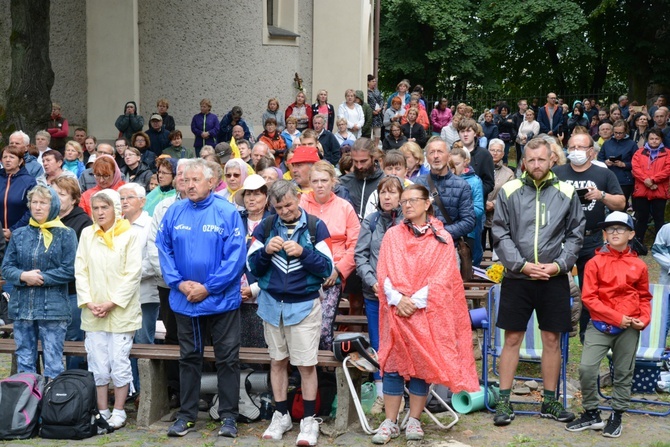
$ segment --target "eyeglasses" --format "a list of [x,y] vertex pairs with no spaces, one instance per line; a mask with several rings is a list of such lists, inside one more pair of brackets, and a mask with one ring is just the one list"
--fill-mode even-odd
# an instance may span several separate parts
[[227,178],[237,178],[241,177],[241,174],[237,173],[237,174],[230,173],[226,173],[225,176]]
[[128,196],[126,197],[120,197],[120,201],[122,202],[131,200],[132,199],[137,199],[140,197],[136,196]]
[[610,226],[605,229],[606,233],[609,234],[622,234],[626,232],[626,231],[630,231],[629,229],[625,227],[615,226]]
[[94,176],[96,179],[103,180],[108,180],[113,176],[109,175],[94,174]]
[[568,151],[572,151],[577,150],[585,151],[589,150],[592,146],[569,146],[568,149]]
[[410,206],[414,207],[418,201],[423,201],[428,199],[414,197],[416,198],[413,198],[402,200],[399,202],[401,206],[406,206],[410,205]]
[[160,171],[159,169],[158,174],[159,175],[171,175],[172,177],[173,173],[172,172]]
[[613,135],[625,135],[625,132],[621,132],[616,131],[612,132],[615,134]]

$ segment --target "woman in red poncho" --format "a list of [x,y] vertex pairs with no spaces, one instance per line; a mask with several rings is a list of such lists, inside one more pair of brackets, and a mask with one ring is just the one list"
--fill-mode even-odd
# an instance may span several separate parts
[[424,437],[419,418],[426,402],[429,384],[443,384],[455,392],[480,390],[472,348],[471,325],[453,242],[440,221],[433,217],[428,190],[421,185],[412,185],[404,190],[400,201],[405,219],[404,223],[390,228],[384,236],[378,260],[379,299],[380,341],[379,362],[382,373],[386,418],[373,438],[373,443],[384,443],[400,434],[396,421],[405,383],[409,381],[410,403],[410,416],[406,430],[407,440],[419,440]]

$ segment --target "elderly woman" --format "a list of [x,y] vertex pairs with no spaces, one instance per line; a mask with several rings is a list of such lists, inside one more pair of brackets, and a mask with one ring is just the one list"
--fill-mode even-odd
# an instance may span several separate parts
[[22,148],[11,146],[6,146],[2,152],[2,162],[3,168],[0,169],[0,197],[4,197],[0,204],[0,216],[2,216],[3,231],[6,242],[9,239],[12,231],[21,226],[25,226],[28,222],[29,212],[26,200],[26,195],[36,184],[35,178],[29,174],[25,167],[24,152]]
[[[440,221],[434,218],[428,190],[421,185],[411,185],[403,191],[400,202],[404,218],[403,223],[389,228],[381,244],[377,267],[380,337],[379,363],[382,376],[386,418],[372,439],[374,443],[385,443],[400,434],[397,418],[405,384],[409,380],[410,405],[409,418],[405,433],[407,440],[422,440],[424,435],[419,418],[425,406],[429,384],[444,384],[454,393],[465,391],[473,392],[480,389],[473,353],[470,320],[453,242]],[[438,270],[434,269],[435,264],[442,267]]]
[[83,150],[81,146],[78,142],[74,141],[69,141],[65,144],[64,155],[63,169],[73,173],[78,179],[84,171],[85,167],[81,159],[83,155]]
[[146,202],[143,209],[151,216],[153,216],[154,209],[163,199],[174,196],[176,193],[174,186],[174,180],[176,176],[176,172],[178,160],[171,158],[159,160],[157,164],[158,186],[151,191],[146,197]]
[[509,168],[503,164],[504,148],[504,142],[499,139],[494,139],[489,142],[488,150],[493,159],[494,165],[494,188],[486,199],[485,207],[486,217],[484,224],[484,230],[482,236],[482,245],[483,249],[487,249],[487,239],[488,241],[488,249],[492,249],[493,246],[491,228],[492,228],[492,220],[496,202],[497,195],[503,184],[515,178],[514,172]]
[[391,108],[392,100],[397,97],[401,102],[400,107],[403,108],[410,100],[410,95],[409,91],[411,86],[408,79],[403,79],[398,83],[396,92],[395,92],[388,98],[387,103],[387,108]]
[[[61,176],[54,180],[52,187],[60,199],[60,209],[59,216],[64,225],[74,230],[78,241],[84,228],[92,225],[92,219],[78,206],[81,195],[79,184],[75,178]],[[81,311],[77,304],[77,298],[76,283],[73,277],[68,284],[68,293],[70,305],[71,316],[71,320],[66,333],[65,340],[70,341],[84,341],[84,333],[81,329]],[[66,365],[67,369],[79,369],[85,364],[85,357],[80,357],[68,356],[66,359]]]
[[112,156],[106,155],[100,155],[93,164],[93,172],[96,182],[96,186],[85,191],[82,195],[80,205],[85,212],[92,217],[91,208],[91,197],[96,193],[105,189],[111,189],[116,190],[125,183],[122,178],[121,173]]
[[344,141],[348,140],[352,141],[356,139],[356,136],[348,130],[347,126],[348,124],[347,119],[343,117],[338,117],[336,121],[337,132],[334,132],[335,137],[340,145],[341,146]]
[[191,130],[195,137],[194,148],[195,146],[196,156],[200,157],[200,150],[205,145],[215,146],[215,136],[219,127],[219,121],[217,115],[211,113],[212,104],[210,99],[205,98],[200,101],[200,113],[193,116],[191,123]]
[[355,269],[354,252],[360,229],[360,224],[352,205],[347,201],[337,196],[333,191],[337,182],[337,177],[333,166],[328,161],[319,161],[314,164],[310,170],[309,179],[312,191],[301,196],[300,206],[306,213],[314,215],[323,221],[326,225],[330,234],[334,264],[333,273],[323,282],[323,289],[325,297],[322,301],[322,323],[320,349],[332,349],[334,319],[339,305],[341,286]]
[[337,115],[339,120],[340,117],[345,118],[347,122],[347,129],[358,139],[361,135],[361,130],[365,122],[365,116],[362,107],[354,101],[356,97],[354,89],[347,89],[345,92],[345,100],[338,108]]
[[[379,285],[377,279],[377,264],[379,252],[384,235],[389,228],[402,222],[402,214],[399,203],[403,188],[403,180],[396,177],[390,176],[381,179],[377,187],[378,199],[378,212],[367,214],[361,225],[354,256],[357,272],[362,281],[362,287],[365,304],[365,310],[368,322],[368,330],[371,345],[375,350],[379,351],[379,306],[378,293]],[[381,413],[383,406],[382,380],[379,373],[375,373],[374,378],[377,391],[377,397],[372,410],[373,414]]]
[[318,91],[316,101],[312,106],[312,116],[320,115],[327,116],[326,129],[332,132],[334,129],[335,110],[332,104],[328,103],[328,94],[327,90],[323,89]]
[[[245,208],[240,213],[245,231],[247,250],[251,244],[253,232],[263,219],[272,216],[268,209],[268,187],[265,180],[259,174],[253,174],[246,178],[236,197],[237,202]],[[256,299],[260,290],[257,279],[245,265],[241,288],[242,301],[241,312],[241,331],[242,337],[241,346],[248,347],[267,347],[264,337],[262,320],[257,314],[258,307]]]
[[414,142],[407,142],[399,148],[405,158],[407,166],[407,171],[406,178],[413,182],[417,179],[416,178],[422,175],[428,174],[430,171],[424,164],[425,159],[424,152],[419,145]]
[[38,151],[37,157],[39,162],[41,163],[42,157],[47,151],[52,149],[49,146],[51,138],[50,134],[43,130],[36,132],[35,137],[35,146]]
[[61,176],[67,176],[76,178],[73,173],[62,168],[64,159],[60,152],[53,150],[43,153],[42,159],[42,163],[44,170],[44,175],[37,178],[37,182],[43,186],[51,185],[55,179]]
[[[82,311],[82,329],[86,332],[85,343],[88,358],[89,370],[93,372],[97,389],[97,405],[100,412],[115,429],[125,425],[126,417],[124,406],[128,393],[134,391],[129,355],[135,332],[143,326],[139,300],[142,269],[142,249],[137,233],[131,230],[131,223],[121,217],[121,205],[119,193],[111,189],[102,189],[93,195],[91,203],[94,225],[83,229],[76,255],[75,274],[77,284],[78,304]],[[114,408],[112,413],[108,407],[108,394],[110,380],[114,385]]]
[[423,126],[417,122],[419,111],[417,108],[410,108],[407,112],[407,122],[401,125],[401,129],[403,133],[407,138],[408,141],[415,142],[421,147],[425,146],[427,139],[427,135]]
[[288,123],[288,119],[291,115],[296,118],[297,122],[296,128],[301,132],[308,128],[312,128],[312,119],[313,115],[312,108],[309,104],[306,104],[306,96],[303,91],[299,91],[296,95],[296,99],[294,103],[290,104],[285,111],[285,119]]
[[293,116],[291,116],[286,119],[286,127],[281,133],[282,137],[285,141],[287,149],[293,147],[296,140],[298,140],[302,133],[297,129],[297,124],[298,120]]
[[[249,176],[248,164],[240,159],[231,159],[226,164],[223,170],[224,180],[226,184],[226,188],[216,193],[226,198],[231,203],[236,204],[235,199],[235,195],[241,188],[245,180]],[[236,205],[239,211],[243,210],[243,206]]]
[[14,320],[14,336],[16,344],[17,371],[36,373],[37,351],[38,340],[42,341],[44,361],[44,376],[48,379],[54,379],[64,370],[62,356],[67,328],[71,318],[67,284],[74,279],[74,256],[77,244],[75,232],[64,225],[59,219],[60,201],[54,190],[44,186],[37,186],[28,193],[30,216],[29,225],[18,229],[14,232],[7,248],[2,266],[2,277],[14,287],[9,305],[9,317]]

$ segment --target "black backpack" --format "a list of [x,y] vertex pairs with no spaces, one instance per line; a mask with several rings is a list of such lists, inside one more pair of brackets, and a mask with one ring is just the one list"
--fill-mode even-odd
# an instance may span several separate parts
[[[312,246],[316,246],[316,233],[317,219],[315,216],[306,213],[307,221],[307,228]],[[275,214],[266,218],[262,221],[263,229],[263,233],[267,244],[267,239],[270,235],[273,227],[276,221],[279,217]]]
[[110,432],[114,431],[97,410],[97,398],[95,380],[92,372],[79,369],[65,371],[47,385],[44,395],[43,401],[40,436],[49,439],[86,439],[99,433]]

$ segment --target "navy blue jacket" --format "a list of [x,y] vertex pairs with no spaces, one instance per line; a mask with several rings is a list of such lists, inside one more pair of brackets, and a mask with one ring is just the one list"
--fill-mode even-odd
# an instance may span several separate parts
[[638,149],[637,144],[627,136],[619,141],[615,138],[611,138],[605,142],[598,153],[597,158],[599,161],[603,162],[611,157],[620,157],[627,167],[623,168],[616,166],[610,166],[609,168],[616,176],[621,186],[634,185],[634,179],[632,173],[632,159],[634,154]]
[[28,224],[29,212],[27,202],[27,192],[31,190],[37,184],[35,178],[27,171],[25,167],[21,167],[17,173],[13,175],[7,174],[4,168],[0,170],[0,198],[2,198],[2,202],[0,202],[0,216],[2,216],[2,226],[13,231],[17,228]]
[[160,156],[163,152],[163,150],[171,146],[168,136],[169,136],[169,133],[163,126],[160,131],[156,131],[151,126],[146,132],[150,139],[150,150],[154,152],[156,156]]
[[563,112],[561,107],[558,105],[551,121],[549,121],[549,117],[545,109],[546,105],[539,108],[537,120],[540,126],[540,132],[545,133],[553,132],[553,135],[557,135],[559,128],[563,121]]

